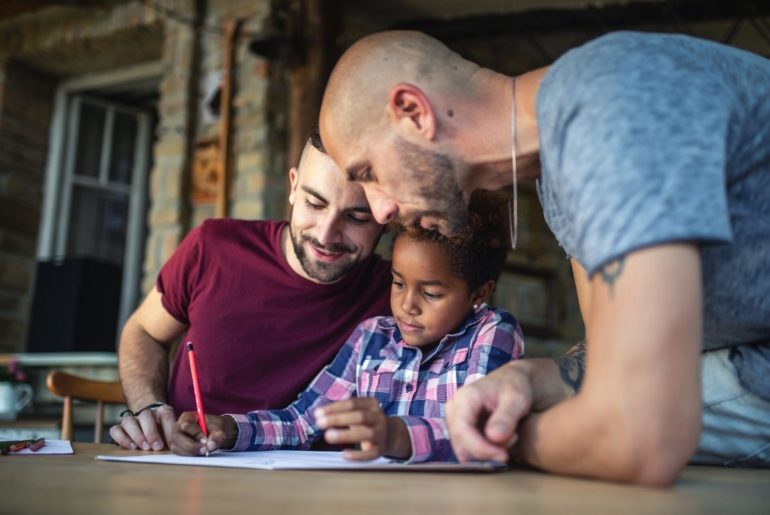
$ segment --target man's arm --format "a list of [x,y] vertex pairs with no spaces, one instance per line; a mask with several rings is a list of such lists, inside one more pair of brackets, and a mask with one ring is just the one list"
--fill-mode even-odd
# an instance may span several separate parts
[[587,331],[588,348],[584,382],[577,395],[540,414],[533,414],[521,424],[515,454],[532,465],[552,472],[634,482],[652,485],[668,485],[673,481],[697,445],[700,429],[700,384],[699,361],[702,330],[702,295],[700,259],[696,245],[672,244],[637,251],[604,267],[591,279]]
[[[162,305],[160,292],[153,289],[126,323],[121,334],[119,350],[119,369],[122,386],[129,408],[135,411],[155,402],[165,402],[166,398],[169,363],[168,354],[171,343],[183,333],[187,326],[170,315]],[[124,417],[120,424],[111,428],[110,433],[114,440],[124,447],[160,450],[171,436],[175,419],[173,409],[167,406],[153,412],[145,411],[137,417]],[[158,433],[158,425],[162,428],[164,438]]]

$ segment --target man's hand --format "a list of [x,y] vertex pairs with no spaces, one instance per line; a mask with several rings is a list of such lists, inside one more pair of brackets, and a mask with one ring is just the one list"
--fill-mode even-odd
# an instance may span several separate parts
[[235,444],[238,433],[237,425],[234,419],[229,416],[206,415],[206,424],[209,435],[207,439],[198,424],[197,412],[184,412],[173,427],[173,434],[170,440],[170,450],[176,454],[189,456],[202,455],[222,448],[229,449]]
[[329,444],[360,444],[360,450],[348,449],[344,450],[344,458],[352,460],[372,460],[384,455],[391,457],[405,459],[411,455],[411,445],[406,427],[402,421],[396,417],[389,417],[385,415],[376,399],[370,398],[355,398],[332,403],[316,410],[315,417],[320,428],[326,430],[325,439]]
[[119,445],[124,448],[135,450],[139,449],[147,451],[160,451],[166,448],[166,443],[170,441],[176,417],[173,408],[167,404],[153,410],[146,409],[137,416],[124,416],[119,424],[111,427],[109,433],[113,440]]
[[517,425],[530,412],[532,404],[532,391],[529,374],[522,362],[513,362],[495,371],[489,375],[475,382],[460,388],[447,405],[446,420],[455,454],[460,462],[475,460],[494,460],[504,462],[508,460],[509,449],[518,439]]

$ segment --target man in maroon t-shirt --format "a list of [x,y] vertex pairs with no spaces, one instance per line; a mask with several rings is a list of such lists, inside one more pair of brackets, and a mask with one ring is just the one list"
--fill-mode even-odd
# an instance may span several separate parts
[[183,344],[178,349],[170,375],[168,357],[171,344],[184,334],[183,342],[192,341],[196,351],[203,402],[208,413],[222,413],[286,407],[333,357],[360,321],[373,316],[390,314],[390,264],[372,253],[383,228],[374,220],[361,187],[345,180],[314,134],[306,145],[298,167],[290,170],[292,212],[290,222],[227,220],[210,220],[191,231],[160,272],[156,287],[124,325],[119,348],[119,370],[130,413],[109,430],[113,439],[126,449],[164,450],[179,412],[195,410],[190,370]]

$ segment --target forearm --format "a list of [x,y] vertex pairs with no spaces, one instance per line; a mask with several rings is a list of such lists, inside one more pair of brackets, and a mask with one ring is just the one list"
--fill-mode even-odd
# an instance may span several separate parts
[[136,323],[129,319],[122,332],[119,349],[119,369],[122,386],[130,409],[136,410],[151,403],[167,400],[168,362],[168,350],[166,346],[151,337]]
[[581,382],[584,363],[576,360],[568,354],[555,359],[542,358],[524,359],[512,362],[504,367],[524,373],[528,379],[532,389],[532,412],[541,412],[575,395],[576,391],[571,383],[564,380],[565,370],[577,369],[581,371]]
[[692,408],[683,410],[683,416],[668,416],[661,425],[660,414],[639,409],[640,405],[627,399],[625,405],[595,395],[592,400],[581,394],[543,412],[530,415],[519,426],[520,437],[511,454],[514,458],[542,470],[560,474],[636,483],[651,486],[665,486],[671,484],[697,442],[689,434]]
[[512,452],[514,458],[542,470],[563,474],[619,480],[631,480],[626,476],[627,464],[620,462],[625,453],[613,438],[624,432],[622,428],[611,425],[602,414],[593,413],[579,395],[569,399],[541,413],[533,413],[519,425],[519,439]]
[[697,248],[684,243],[641,250],[625,259],[610,263],[594,277],[591,292],[591,319],[587,327],[591,347],[586,359],[585,376],[578,394],[542,413],[529,416],[520,427],[521,437],[513,453],[538,468],[560,473],[625,481],[658,486],[671,484],[697,445],[700,431],[700,392],[699,361],[702,321],[701,273]]

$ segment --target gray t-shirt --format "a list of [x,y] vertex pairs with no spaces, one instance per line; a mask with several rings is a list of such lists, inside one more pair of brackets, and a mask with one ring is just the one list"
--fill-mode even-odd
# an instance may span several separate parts
[[605,263],[640,248],[675,241],[699,241],[702,259],[704,300],[704,350],[754,343],[733,358],[748,389],[770,399],[770,60],[734,48],[686,36],[621,32],[607,35],[569,52],[556,61],[543,79],[537,99],[542,169],[538,190],[547,222],[566,252],[593,274]]

